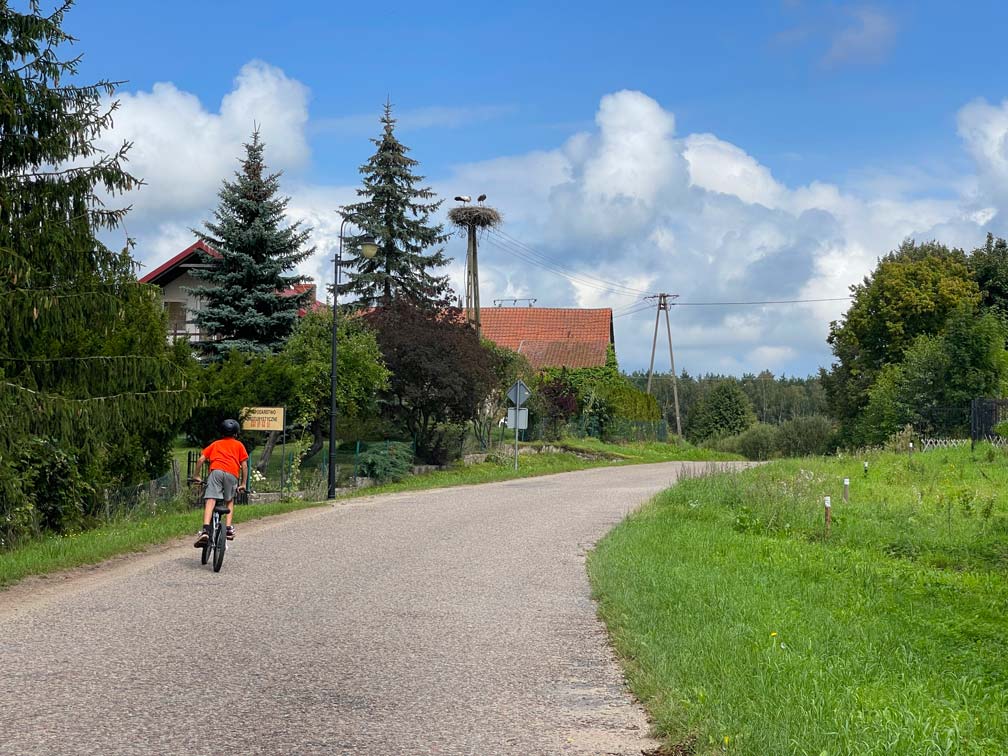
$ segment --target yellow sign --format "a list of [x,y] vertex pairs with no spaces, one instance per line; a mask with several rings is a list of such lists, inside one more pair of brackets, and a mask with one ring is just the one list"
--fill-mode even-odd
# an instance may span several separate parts
[[242,426],[243,430],[266,431],[284,431],[284,407],[247,407],[242,409]]

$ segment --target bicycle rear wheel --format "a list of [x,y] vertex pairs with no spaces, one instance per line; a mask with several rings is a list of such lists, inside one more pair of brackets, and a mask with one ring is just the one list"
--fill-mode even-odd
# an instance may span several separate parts
[[226,528],[219,519],[214,532],[214,546],[213,569],[216,573],[220,571],[223,561],[226,549]]

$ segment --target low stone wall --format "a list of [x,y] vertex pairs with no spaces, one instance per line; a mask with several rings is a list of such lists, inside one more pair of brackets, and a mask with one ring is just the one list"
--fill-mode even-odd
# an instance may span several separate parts
[[[620,458],[616,456],[604,453],[600,454],[574,450],[552,445],[546,444],[541,446],[519,446],[518,455],[531,455],[543,453],[561,453],[570,454],[587,461],[594,461]],[[491,454],[495,454],[499,456],[509,456],[513,458],[514,447],[502,446],[492,453],[478,453],[465,455],[461,458],[464,464],[477,464],[485,462]]]

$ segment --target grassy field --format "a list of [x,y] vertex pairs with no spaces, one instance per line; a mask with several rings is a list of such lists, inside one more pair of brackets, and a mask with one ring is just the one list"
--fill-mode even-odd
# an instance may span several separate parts
[[[175,505],[156,512],[137,512],[105,526],[70,536],[43,538],[0,553],[0,587],[9,585],[27,576],[96,563],[116,555],[135,551],[196,531],[201,517],[197,511]],[[513,458],[503,453],[481,464],[462,465],[422,475],[408,477],[400,482],[347,492],[343,496],[367,496],[381,493],[473,484],[556,473],[614,464],[630,464],[695,458],[706,454],[708,459],[724,459],[726,455],[700,451],[689,445],[642,443],[623,446],[578,441],[569,443],[569,451],[539,454],[521,454],[518,471],[513,470]],[[276,504],[262,504],[237,507],[235,523],[316,505],[300,501],[287,501]],[[175,451],[185,475],[185,448],[180,445]],[[600,459],[586,459],[578,454],[596,454]]]
[[[780,461],[741,473],[688,480],[668,491],[612,531],[589,557],[589,570],[602,615],[624,660],[632,688],[646,704],[669,753],[798,754],[1008,754],[1008,586],[1008,456],[990,447],[916,454]],[[833,520],[829,539],[824,536],[823,496],[831,495]],[[842,502],[843,478],[850,478],[850,503]]]

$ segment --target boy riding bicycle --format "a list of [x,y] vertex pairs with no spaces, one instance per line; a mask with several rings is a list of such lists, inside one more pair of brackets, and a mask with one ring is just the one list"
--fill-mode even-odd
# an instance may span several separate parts
[[204,546],[210,538],[211,522],[212,514],[217,501],[223,501],[229,509],[226,519],[226,539],[234,540],[235,531],[232,525],[233,505],[236,491],[244,491],[248,478],[248,454],[244,446],[236,437],[240,429],[238,422],[232,419],[225,419],[221,426],[222,438],[215,441],[203,450],[197,462],[196,471],[201,470],[204,462],[209,461],[210,469],[204,494],[205,501],[203,527],[194,545],[198,548]]

